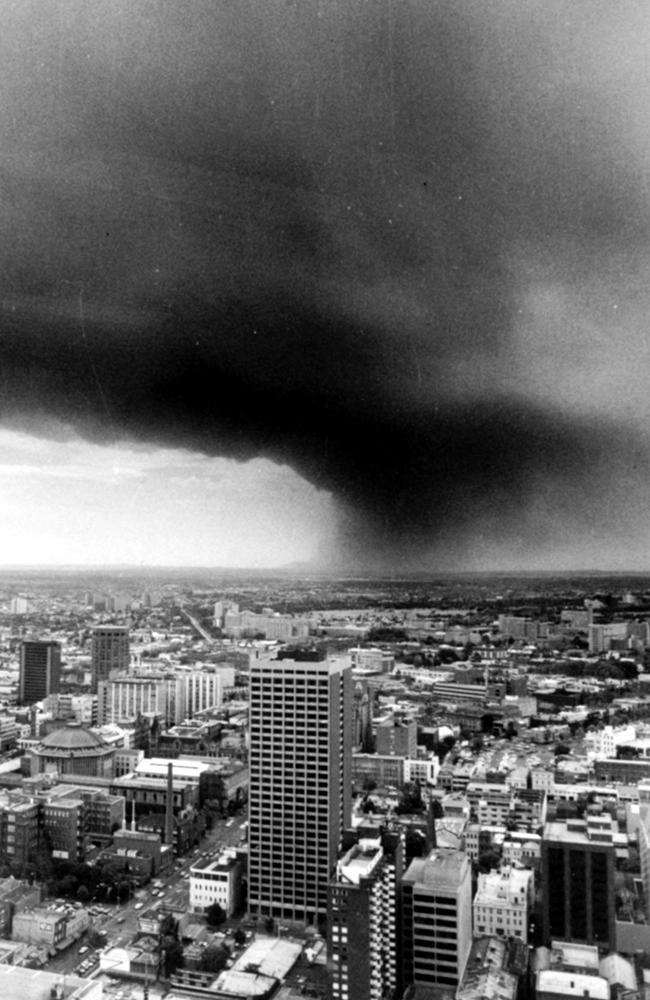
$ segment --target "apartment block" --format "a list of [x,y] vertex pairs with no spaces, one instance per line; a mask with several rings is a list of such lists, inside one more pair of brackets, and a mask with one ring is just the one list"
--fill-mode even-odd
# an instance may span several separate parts
[[329,887],[328,910],[328,959],[331,977],[332,1000],[377,1000],[395,994],[400,978],[398,966],[398,893],[403,870],[403,841],[399,833],[367,828],[353,834],[354,842],[344,852],[337,864],[335,876]]

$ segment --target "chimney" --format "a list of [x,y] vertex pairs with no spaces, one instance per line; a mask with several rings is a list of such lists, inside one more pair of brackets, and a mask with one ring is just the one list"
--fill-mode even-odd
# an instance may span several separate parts
[[165,843],[172,847],[173,842],[173,765],[171,761],[168,762],[167,783],[166,812],[165,817]]
[[131,831],[134,832],[136,831],[136,817],[135,798],[131,802],[132,807],[131,812]]

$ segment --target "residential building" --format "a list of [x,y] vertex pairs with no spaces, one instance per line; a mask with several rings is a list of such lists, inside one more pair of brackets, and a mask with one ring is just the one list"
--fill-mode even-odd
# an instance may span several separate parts
[[345,849],[336,866],[336,874],[329,886],[328,907],[328,960],[331,978],[332,1000],[376,1000],[395,995],[400,978],[397,964],[398,948],[398,891],[403,871],[403,840],[399,833],[378,828],[365,828],[346,837],[354,842]]
[[346,659],[303,663],[287,659],[279,661],[253,660],[250,666],[250,732],[249,861],[248,898],[250,913],[312,923],[327,916],[327,887],[333,873],[344,831],[350,820],[351,670]]

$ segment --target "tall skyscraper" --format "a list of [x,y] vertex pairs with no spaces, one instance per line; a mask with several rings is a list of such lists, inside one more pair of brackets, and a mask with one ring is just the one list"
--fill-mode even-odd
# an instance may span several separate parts
[[333,1000],[378,1000],[396,995],[400,979],[398,965],[398,892],[403,872],[404,843],[401,832],[365,827],[350,834],[346,833],[344,850],[329,888],[328,933],[328,953]]
[[19,688],[19,699],[22,704],[32,704],[42,700],[50,694],[59,692],[60,686],[61,647],[59,642],[46,640],[22,640],[20,648]]
[[271,661],[259,660],[250,663],[250,779],[249,802],[249,909],[251,914],[309,923],[326,918],[328,884],[334,872],[344,829],[350,824],[351,672],[348,661],[296,662],[291,660]]
[[91,666],[92,672],[92,691],[97,692],[98,681],[109,680],[111,673],[128,671],[130,660],[129,630],[127,626],[103,625],[93,628],[91,652],[92,660]]
[[402,953],[404,986],[413,985],[426,987],[457,987],[461,981],[471,948],[472,927],[471,866],[466,853],[448,849],[434,849],[426,858],[413,859],[402,881]]
[[574,818],[546,823],[542,843],[542,887],[544,943],[550,945],[551,940],[567,940],[613,948],[615,940],[615,855],[614,834],[618,832],[618,826],[608,813],[600,815],[590,815],[585,819]]

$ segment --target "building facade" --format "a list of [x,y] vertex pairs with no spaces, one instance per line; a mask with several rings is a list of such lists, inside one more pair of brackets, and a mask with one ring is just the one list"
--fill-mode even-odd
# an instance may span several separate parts
[[20,647],[19,688],[19,700],[22,705],[29,705],[41,701],[49,695],[59,691],[61,666],[61,647],[59,642],[46,640],[23,640]]
[[337,864],[336,874],[329,887],[328,910],[328,961],[331,978],[332,1000],[380,1000],[384,997],[396,995],[399,983],[398,952],[398,892],[403,869],[404,840],[399,832],[383,831],[376,828],[355,833],[353,844],[347,848]]
[[404,986],[429,987],[444,987],[456,989],[462,979],[472,943],[471,865],[465,853],[453,850],[435,849],[425,858],[413,859],[402,881],[401,913],[402,917],[402,953]]
[[529,906],[532,902],[533,884],[533,871],[508,868],[504,870],[479,874],[476,894],[473,901],[474,931],[475,935],[487,935],[501,937],[517,937],[527,944],[528,938]]
[[611,826],[612,819],[608,816],[550,822],[544,828],[542,844],[542,886],[544,943],[548,944],[554,939],[571,941],[615,948],[615,892],[614,885],[615,851]]
[[190,910],[197,913],[203,913],[214,903],[219,904],[228,917],[232,916],[238,907],[241,899],[242,874],[242,863],[237,857],[236,849],[224,850],[219,857],[202,859],[190,867]]
[[130,647],[129,630],[127,626],[103,625],[94,628],[92,633],[91,650],[92,692],[97,692],[99,682],[110,678],[111,674],[128,670],[130,663]]
[[250,668],[250,737],[249,860],[248,900],[251,914],[312,923],[327,916],[327,886],[334,871],[344,829],[348,826],[350,817],[351,669],[345,661],[297,662],[288,659],[279,661],[252,661]]

